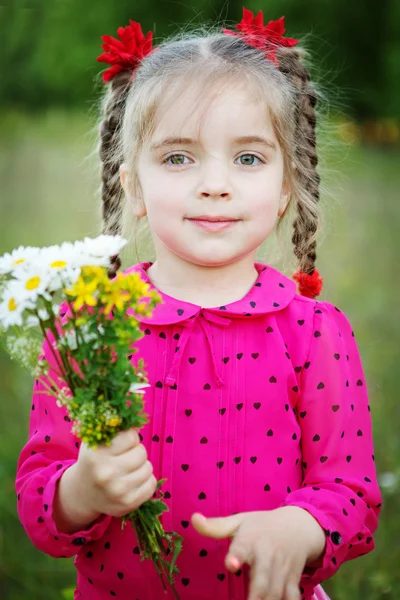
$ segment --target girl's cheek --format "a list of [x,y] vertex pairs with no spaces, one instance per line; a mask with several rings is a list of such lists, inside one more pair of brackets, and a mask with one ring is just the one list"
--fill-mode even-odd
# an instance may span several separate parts
[[249,211],[254,215],[264,218],[269,216],[269,214],[272,218],[275,214],[277,215],[279,207],[279,197],[271,197],[264,195],[259,200],[259,202],[252,201],[249,207]]

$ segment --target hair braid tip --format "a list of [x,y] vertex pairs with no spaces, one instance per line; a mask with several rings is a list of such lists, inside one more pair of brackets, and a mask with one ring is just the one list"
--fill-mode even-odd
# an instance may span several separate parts
[[108,270],[107,274],[110,280],[114,279],[115,278],[118,271],[121,266],[121,260],[118,254],[117,254],[110,257],[110,261],[111,265],[109,269]]

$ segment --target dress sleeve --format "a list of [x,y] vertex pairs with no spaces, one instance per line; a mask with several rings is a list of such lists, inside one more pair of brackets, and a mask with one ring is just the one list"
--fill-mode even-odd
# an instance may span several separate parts
[[312,565],[305,567],[303,578],[316,585],[329,578],[337,571],[342,563],[370,552],[374,547],[373,534],[377,526],[381,503],[381,496],[377,481],[374,456],[371,419],[366,382],[358,349],[352,328],[344,313],[328,302],[316,302],[314,309],[314,323],[308,357],[301,373],[300,388],[300,398],[296,410],[302,432],[303,482],[301,488],[290,493],[282,504],[298,506],[308,511],[320,524],[326,535],[326,545],[323,557]]
[[[30,417],[28,441],[21,451],[17,465],[15,485],[17,496],[17,509],[19,518],[28,536],[36,547],[43,552],[57,558],[62,557],[70,557],[76,554],[85,543],[101,538],[110,524],[112,517],[108,515],[101,515],[84,530],[69,534],[58,531],[53,516],[53,502],[58,483],[64,472],[78,460],[79,440],[71,433],[71,423],[66,409],[57,405],[55,396],[47,395],[45,385],[51,385],[49,378],[53,379],[59,385],[65,385],[62,379],[49,343],[46,339],[43,343],[40,358],[46,358],[49,364],[49,376],[34,380]],[[52,334],[48,332],[49,341],[54,342]]]

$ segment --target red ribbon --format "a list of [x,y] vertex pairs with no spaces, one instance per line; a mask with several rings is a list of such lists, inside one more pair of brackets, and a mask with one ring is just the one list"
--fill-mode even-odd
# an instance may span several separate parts
[[124,28],[119,26],[117,33],[120,39],[114,38],[108,35],[100,36],[103,41],[102,47],[105,52],[96,58],[97,62],[104,62],[113,65],[103,73],[103,81],[107,82],[113,79],[115,75],[124,70],[134,71],[143,58],[152,52],[152,32],[150,31],[144,37],[141,26],[138,22],[130,21],[130,25]]
[[322,289],[323,283],[323,279],[320,275],[317,269],[315,269],[312,275],[305,273],[300,270],[296,271],[292,276],[294,280],[298,282],[299,293],[304,296],[311,298],[313,298],[319,295]]
[[235,26],[238,32],[223,28],[222,31],[226,34],[241,37],[247,44],[264,51],[267,59],[277,65],[276,52],[279,47],[292,47],[298,44],[298,40],[282,37],[285,32],[283,15],[280,19],[273,21],[269,21],[267,25],[264,25],[263,18],[263,13],[261,9],[256,17],[250,10],[243,8],[243,17],[240,23]]

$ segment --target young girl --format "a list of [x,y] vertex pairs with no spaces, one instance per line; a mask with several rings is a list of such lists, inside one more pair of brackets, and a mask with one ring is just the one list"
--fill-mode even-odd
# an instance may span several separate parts
[[[256,17],[246,9],[238,28],[182,37],[152,50],[150,32],[145,38],[137,22],[118,30],[120,41],[105,35],[101,59],[112,65],[103,75],[108,85],[101,128],[104,233],[118,233],[130,226],[131,216],[147,217],[156,252],[156,261],[139,263],[125,271],[136,271],[163,296],[151,318],[140,317],[144,334],[130,360],[145,359],[150,386],[145,393],[145,409],[151,420],[139,433],[132,429],[119,434],[110,447],[92,451],[73,436],[67,414],[35,381],[29,439],[19,458],[16,486],[20,520],[37,548],[55,557],[75,557],[78,576],[75,599],[159,600],[165,596],[151,560],[142,562],[133,529],[121,529],[120,516],[152,497],[157,479],[168,478],[162,489],[170,511],[161,516],[165,531],[176,531],[185,537],[175,584],[181,600],[290,600],[327,598],[318,584],[332,576],[344,562],[371,551],[381,503],[376,477],[366,382],[354,334],[345,313],[326,301],[316,301],[323,282],[315,268],[319,189],[315,132],[317,96],[295,40],[284,37],[283,18],[264,26],[262,12]],[[293,243],[299,267],[294,281],[270,266],[255,261],[256,251],[293,204],[295,212]],[[114,277],[122,261],[114,255],[110,278]],[[46,342],[43,355],[53,362]]]

